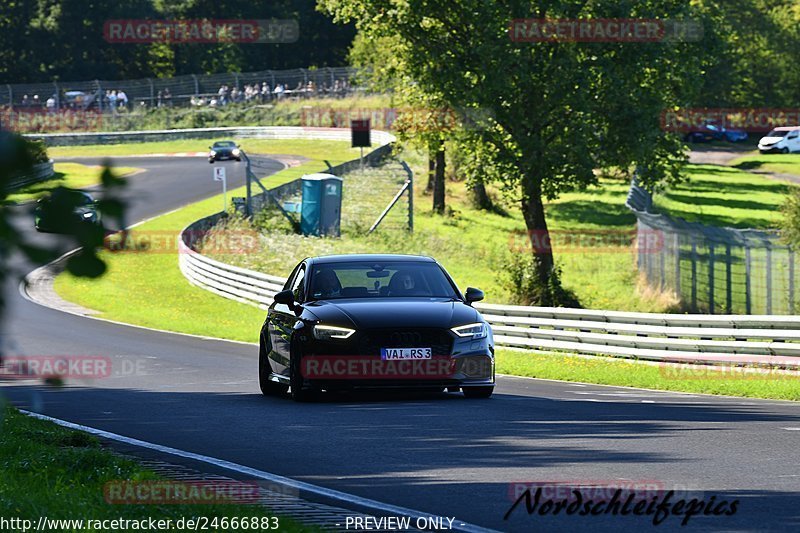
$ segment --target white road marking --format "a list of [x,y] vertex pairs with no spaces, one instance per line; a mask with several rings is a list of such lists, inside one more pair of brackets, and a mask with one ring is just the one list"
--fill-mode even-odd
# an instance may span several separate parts
[[[300,481],[270,473],[221,459],[173,448],[128,437],[25,410],[19,411],[34,418],[52,422],[60,426],[89,433],[105,439],[111,440],[205,463],[256,478],[266,480],[302,492],[329,499],[345,504],[354,505],[367,509],[371,512],[380,512],[395,516],[409,517],[414,520],[421,518],[437,517],[434,515],[411,509],[393,505]],[[460,522],[460,531],[480,533],[493,533],[496,531],[467,523]]]

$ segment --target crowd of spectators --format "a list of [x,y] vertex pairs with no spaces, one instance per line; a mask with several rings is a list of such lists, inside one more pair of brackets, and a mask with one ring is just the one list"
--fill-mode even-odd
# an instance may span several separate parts
[[[303,99],[313,97],[344,97],[352,90],[348,81],[336,79],[331,83],[318,84],[313,81],[299,82],[294,86],[279,82],[272,88],[268,82],[246,84],[241,88],[222,84],[216,93],[175,97],[176,103],[198,107],[219,107],[231,104],[264,104],[285,99]],[[60,110],[89,110],[109,112],[129,111],[134,109],[134,102],[123,89],[110,89],[93,92],[69,91],[51,95],[44,102],[37,93],[31,96],[24,94],[20,102],[12,108],[24,111],[45,111],[53,113]],[[173,107],[173,96],[169,88],[158,89],[154,98],[137,98],[136,107]]]

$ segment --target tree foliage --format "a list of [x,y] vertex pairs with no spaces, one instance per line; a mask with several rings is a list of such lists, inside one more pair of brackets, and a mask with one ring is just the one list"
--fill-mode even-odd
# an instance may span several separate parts
[[[331,66],[342,66],[355,31],[349,26],[337,26],[316,10],[314,0],[276,0],[269,2],[241,0],[3,0],[0,8],[0,83],[46,82],[56,79],[67,81],[102,79],[126,79],[190,74]],[[105,21],[124,19],[238,19],[255,20],[273,18],[298,20],[301,38],[295,43],[269,44],[206,43],[202,44],[123,44],[106,42],[103,34]]]
[[[525,43],[512,41],[507,33],[510,21],[516,18],[643,18],[676,19],[704,16],[682,0],[581,1],[537,2],[514,0],[453,0],[446,2],[411,0],[320,0],[320,5],[338,21],[351,22],[368,38],[395,38],[399,44],[393,52],[401,55],[405,73],[421,93],[430,94],[448,106],[477,110],[491,117],[491,124],[479,131],[480,139],[491,147],[484,151],[503,172],[497,176],[518,201],[532,239],[548,233],[544,202],[566,191],[585,188],[598,182],[595,170],[610,167],[641,169],[641,180],[648,186],[679,178],[679,169],[685,158],[680,140],[662,131],[658,120],[663,110],[692,100],[692,92],[700,83],[704,54],[701,46],[693,43]],[[532,246],[534,277],[541,286],[551,286],[556,272],[551,251]]]

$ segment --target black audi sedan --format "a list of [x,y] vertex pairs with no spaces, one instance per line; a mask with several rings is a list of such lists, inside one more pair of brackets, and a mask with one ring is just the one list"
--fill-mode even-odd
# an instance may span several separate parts
[[260,334],[259,383],[263,395],[281,395],[289,391],[296,401],[306,401],[321,391],[384,388],[461,392],[468,398],[487,398],[492,395],[495,383],[494,343],[491,328],[471,303],[483,299],[482,291],[469,287],[463,295],[444,268],[431,257],[363,254],[327,256],[304,259],[294,268],[282,291],[275,295]]
[[215,161],[230,160],[242,161],[241,151],[238,145],[233,141],[218,141],[209,147],[209,152],[208,157],[209,163],[214,163]]
[[34,210],[34,222],[36,231],[55,233],[64,232],[70,223],[82,223],[101,224],[101,216],[97,208],[97,202],[90,194],[83,191],[75,190],[59,187],[49,194],[39,199]]

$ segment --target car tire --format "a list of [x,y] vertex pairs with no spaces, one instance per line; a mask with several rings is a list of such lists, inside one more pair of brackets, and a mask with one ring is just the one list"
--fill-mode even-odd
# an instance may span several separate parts
[[290,394],[292,399],[297,402],[311,402],[314,398],[314,391],[304,387],[303,384],[303,378],[300,369],[300,363],[301,357],[297,349],[293,347],[292,350],[290,366]]
[[465,387],[461,389],[465,397],[469,399],[486,399],[492,396],[494,390],[494,386],[484,386],[480,387]]
[[286,394],[289,387],[286,385],[272,381],[269,378],[272,372],[271,364],[270,364],[267,351],[263,345],[263,343],[259,343],[259,384],[261,392],[265,396],[281,396]]
[[783,154],[787,154],[789,153],[789,149],[786,147],[785,147],[781,149],[780,153]]

